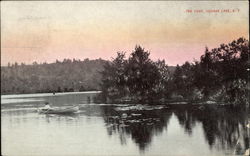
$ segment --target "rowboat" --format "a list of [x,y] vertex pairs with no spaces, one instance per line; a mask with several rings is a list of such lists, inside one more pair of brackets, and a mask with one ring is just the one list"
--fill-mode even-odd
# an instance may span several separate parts
[[66,114],[77,113],[75,112],[79,111],[79,107],[77,106],[72,106],[68,107],[54,107],[49,109],[45,109],[43,108],[38,109],[38,113],[49,114]]

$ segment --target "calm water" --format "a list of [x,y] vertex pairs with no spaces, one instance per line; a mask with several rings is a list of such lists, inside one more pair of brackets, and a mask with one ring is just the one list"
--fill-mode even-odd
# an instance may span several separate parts
[[[233,155],[237,141],[240,143],[240,147],[244,149],[249,147],[249,132],[246,127],[247,121],[249,117],[249,112],[225,107],[208,105],[204,107],[179,105],[177,106],[155,106],[102,104],[94,104],[93,100],[96,93],[88,92],[87,93],[47,94],[7,95],[1,96],[1,125],[2,136],[1,140],[2,148],[2,155],[80,155],[146,155],[193,156],[214,156]],[[43,106],[44,101],[49,101],[53,106],[68,105],[80,105],[80,111],[74,115],[53,115],[37,114],[36,109]]]

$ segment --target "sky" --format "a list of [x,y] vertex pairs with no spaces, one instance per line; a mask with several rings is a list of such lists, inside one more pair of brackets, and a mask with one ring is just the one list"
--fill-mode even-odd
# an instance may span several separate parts
[[[240,37],[249,38],[249,14],[248,1],[160,1],[98,1],[29,1],[1,1],[1,66],[16,62],[30,64],[35,61],[39,63],[45,62],[49,63],[66,58],[84,60],[85,58],[94,59],[102,58],[108,60],[116,56],[116,52],[121,51],[126,52],[127,56],[132,52],[136,45],[140,45],[151,53],[150,58],[154,60],[160,59],[164,59],[168,65],[182,64],[186,61],[191,61],[198,60],[204,52],[206,46],[210,49],[218,47],[222,43],[228,43]],[[228,9],[231,12],[224,12]],[[217,10],[220,12],[213,12]]]

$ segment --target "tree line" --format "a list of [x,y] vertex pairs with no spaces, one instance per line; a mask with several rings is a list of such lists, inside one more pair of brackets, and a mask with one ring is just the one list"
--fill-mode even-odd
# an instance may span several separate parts
[[250,68],[249,53],[249,41],[243,37],[226,44],[222,44],[217,48],[210,49],[206,47],[204,53],[198,61],[190,62],[186,62],[182,65],[178,65],[175,67],[168,66],[164,60],[160,60],[154,61],[150,59],[150,53],[140,46],[138,44],[127,59],[124,52],[118,52],[116,57],[109,61],[100,59],[92,60],[86,59],[82,61],[74,59],[66,59],[49,64],[47,63],[39,63],[35,62],[31,65],[20,64],[16,63],[1,67],[1,94],[35,93],[50,92],[62,92],[77,91],[102,90],[102,100],[106,100],[106,102],[127,102],[150,103],[164,103],[170,101],[217,101],[235,104],[245,104],[249,105],[249,100],[248,96],[250,88],[249,81]]
[[62,92],[79,91],[100,90],[100,86],[98,82],[101,82],[101,77],[100,70],[101,72],[106,61],[101,59],[92,60],[86,59],[82,61],[74,59],[65,59],[61,61],[56,60],[56,62],[50,64],[46,63],[39,63],[35,62],[31,65],[25,65],[24,63],[18,64],[19,63],[10,64],[9,62],[8,66],[1,67],[1,94],[14,94],[25,93]]
[[177,66],[173,74],[171,74],[170,69],[167,65],[164,60],[153,61],[149,57],[151,54],[140,46],[136,46],[134,50],[126,60],[125,52],[118,52],[116,57],[109,62],[106,62],[102,76],[102,85],[101,85],[103,93],[102,95],[105,100],[118,102],[127,101],[142,103],[162,103],[173,100],[190,101],[212,101],[223,102],[233,104],[238,104],[249,105],[249,92],[250,88],[249,81],[249,71],[250,67],[249,54],[249,41],[243,37],[226,44],[221,44],[220,47],[209,50],[207,46],[203,55],[201,56],[199,61],[190,62],[186,62],[182,65],[177,65]]

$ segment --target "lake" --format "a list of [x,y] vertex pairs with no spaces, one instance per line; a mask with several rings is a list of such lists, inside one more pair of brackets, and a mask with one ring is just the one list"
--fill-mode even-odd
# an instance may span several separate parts
[[[208,105],[203,106],[193,105],[160,105],[152,106],[146,105],[112,104],[94,104],[94,98],[97,92],[80,92],[76,93],[58,93],[54,95],[50,93],[39,94],[5,95],[1,95],[1,135],[2,155],[44,155],[113,155],[154,155],[177,156],[217,156],[232,155],[237,150],[244,150],[249,148],[249,130],[246,126],[249,119],[249,111],[228,107],[230,106]],[[64,106],[79,105],[80,111],[72,115],[48,115],[36,113],[37,108],[43,107],[45,101],[51,102],[51,106]]]

